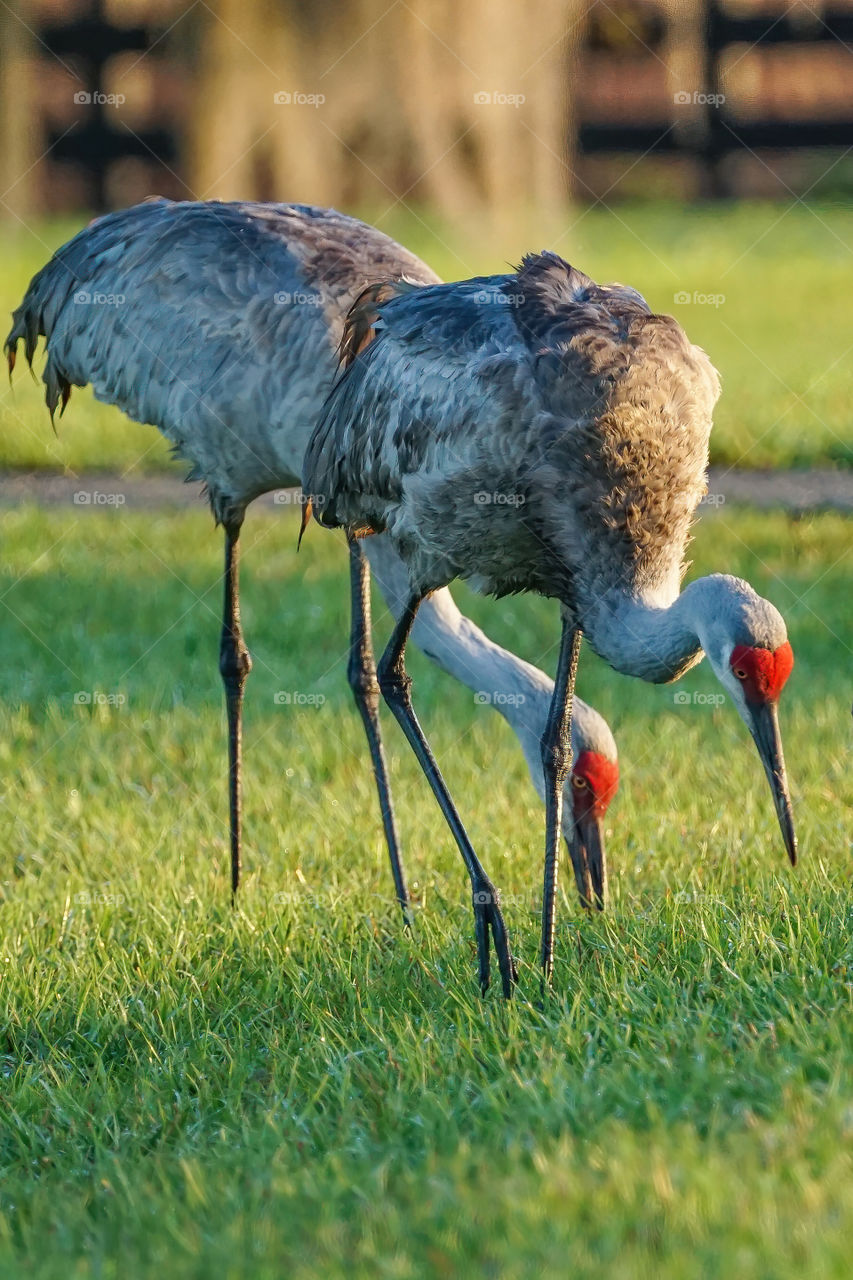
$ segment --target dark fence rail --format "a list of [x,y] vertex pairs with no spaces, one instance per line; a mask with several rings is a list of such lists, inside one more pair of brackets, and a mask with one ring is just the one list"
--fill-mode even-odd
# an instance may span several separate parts
[[110,105],[108,67],[117,56],[135,52],[148,57],[160,34],[157,30],[143,26],[120,26],[108,20],[101,0],[91,0],[88,12],[69,20],[45,24],[36,32],[42,53],[73,65],[81,84],[74,96],[75,103],[86,107],[85,117],[71,126],[48,128],[46,142],[52,161],[74,165],[85,177],[88,206],[97,212],[106,210],[109,173],[114,164],[129,158],[153,160],[171,165],[175,163],[178,149],[174,130],[166,127],[149,127],[133,130],[127,127]]
[[[702,167],[706,195],[728,194],[720,162],[733,153],[853,147],[853,113],[817,119],[793,115],[787,118],[759,111],[743,115],[732,108],[726,91],[724,71],[727,53],[743,45],[760,52],[769,47],[803,51],[827,45],[849,46],[853,77],[853,9],[828,8],[818,13],[798,7],[790,12],[747,14],[731,12],[716,0],[708,0],[703,9],[701,28],[702,83],[696,97],[702,109],[686,120],[679,120],[677,111],[662,112],[660,120],[630,120],[630,73],[625,76],[625,120],[601,120],[589,115],[578,120],[577,141],[581,154],[635,154],[691,157]],[[635,45],[654,57],[663,43],[664,19],[650,20],[647,5],[639,0],[637,11],[645,16],[636,24]],[[600,58],[608,52],[598,26],[590,24],[587,45]],[[624,33],[613,55],[626,54]]]

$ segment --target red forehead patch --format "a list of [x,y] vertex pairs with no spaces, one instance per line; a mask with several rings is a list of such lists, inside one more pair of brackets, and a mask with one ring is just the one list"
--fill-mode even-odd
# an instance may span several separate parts
[[573,774],[584,778],[587,784],[585,788],[577,787],[573,788],[573,801],[574,815],[577,820],[590,814],[598,818],[603,817],[618,788],[619,771],[618,764],[599,753],[589,750],[585,750],[579,754],[572,767]]
[[794,659],[790,643],[786,641],[774,651],[744,645],[736,646],[732,653],[730,661],[731,668],[742,684],[748,702],[752,704],[774,702],[778,699],[793,667]]

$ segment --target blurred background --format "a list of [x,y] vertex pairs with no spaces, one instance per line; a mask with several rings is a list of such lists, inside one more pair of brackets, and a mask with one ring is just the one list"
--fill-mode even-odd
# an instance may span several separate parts
[[525,202],[550,210],[570,200],[845,193],[853,189],[853,63],[853,0],[538,0],[534,7],[502,0],[94,0],[7,0],[0,10],[2,82],[0,177],[6,214],[56,213],[123,206],[155,191],[176,198],[291,199],[365,207],[396,199],[453,216]]
[[[845,342],[853,234],[853,0],[538,0],[534,6],[497,0],[6,0],[0,6],[0,238],[6,267],[0,279],[0,309],[10,311],[48,255],[95,214],[158,194],[177,199],[270,199],[330,204],[367,218],[427,260],[445,279],[501,270],[528,251],[551,247],[596,276],[633,282],[657,309],[674,313],[722,371],[724,387],[712,444],[713,461],[736,467],[850,467],[853,456],[849,411],[853,380]],[[72,433],[47,434],[37,398],[20,387],[0,399],[0,464],[8,467],[117,467],[146,470],[169,467],[165,446],[151,428],[132,426],[87,398],[76,398]]]

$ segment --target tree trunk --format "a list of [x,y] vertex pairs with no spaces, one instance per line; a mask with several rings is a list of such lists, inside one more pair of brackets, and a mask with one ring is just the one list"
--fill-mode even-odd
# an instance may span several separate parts
[[34,56],[33,39],[23,20],[23,0],[8,0],[0,9],[0,216],[21,220],[31,215],[37,203],[35,195],[37,153],[35,146],[36,130],[31,96],[35,91],[34,78],[31,74],[31,60]]
[[294,199],[384,210],[398,203],[427,205],[450,217],[485,209],[498,222],[523,203],[543,214],[563,206],[570,193],[567,72],[570,28],[580,9],[580,0],[539,0],[534,20],[525,6],[488,0],[412,0],[388,8],[386,0],[316,0],[310,7],[293,0],[209,0],[202,32],[202,54],[191,139],[191,187],[199,197]]

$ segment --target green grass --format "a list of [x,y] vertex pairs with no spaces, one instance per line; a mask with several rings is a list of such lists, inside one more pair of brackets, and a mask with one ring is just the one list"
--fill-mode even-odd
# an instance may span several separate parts
[[[297,559],[293,518],[253,513],[245,530],[244,619],[256,666],[247,688],[246,877],[237,911],[228,910],[221,694],[217,669],[220,545],[204,512],[164,517],[114,511],[3,512],[1,721],[3,936],[0,1005],[3,1098],[0,1110],[0,1275],[44,1277],[426,1277],[459,1276],[758,1277],[848,1276],[853,1210],[853,958],[849,877],[849,746],[850,524],[831,515],[799,520],[724,510],[700,523],[692,573],[724,567],[745,574],[785,611],[798,660],[781,710],[803,853],[798,870],[787,867],[758,760],[731,706],[675,705],[674,691],[617,678],[585,652],[579,687],[612,721],[622,752],[622,786],[610,818],[612,907],[604,917],[582,918],[564,873],[554,995],[540,1008],[535,965],[542,814],[509,729],[415,654],[416,701],[482,857],[511,901],[506,913],[522,963],[520,998],[510,1007],[475,993],[471,919],[461,868],[447,832],[395,726],[385,728],[402,831],[419,905],[413,937],[399,927],[361,731],[345,682],[345,556],[340,539],[314,529]],[[558,621],[550,604],[531,598],[495,603],[459,594],[492,633],[544,667],[554,663]],[[280,706],[276,690],[323,694],[322,706]],[[703,666],[681,685],[709,693],[714,680]],[[80,690],[114,700],[75,706]],[[376,632],[389,625],[377,600]]]
[[[512,216],[508,225],[444,225],[432,216],[377,208],[366,215],[421,255],[447,279],[504,270],[527,250],[552,247],[602,280],[622,279],[641,289],[655,309],[675,313],[693,339],[705,346],[722,375],[723,387],[712,443],[712,461],[732,466],[853,466],[853,428],[850,415],[853,375],[848,339],[850,258],[853,251],[853,211],[845,204],[742,204],[714,207],[643,204],[577,209],[556,222],[537,217]],[[170,466],[165,444],[153,428],[131,424],[84,392],[76,392],[57,440],[51,432],[40,394],[22,371],[12,392],[0,392],[0,467],[159,469]],[[0,290],[0,317],[19,303],[29,278],[78,227],[67,223],[38,225],[33,230],[6,225],[0,232],[4,269]],[[675,302],[678,294],[689,296],[689,303]]]

